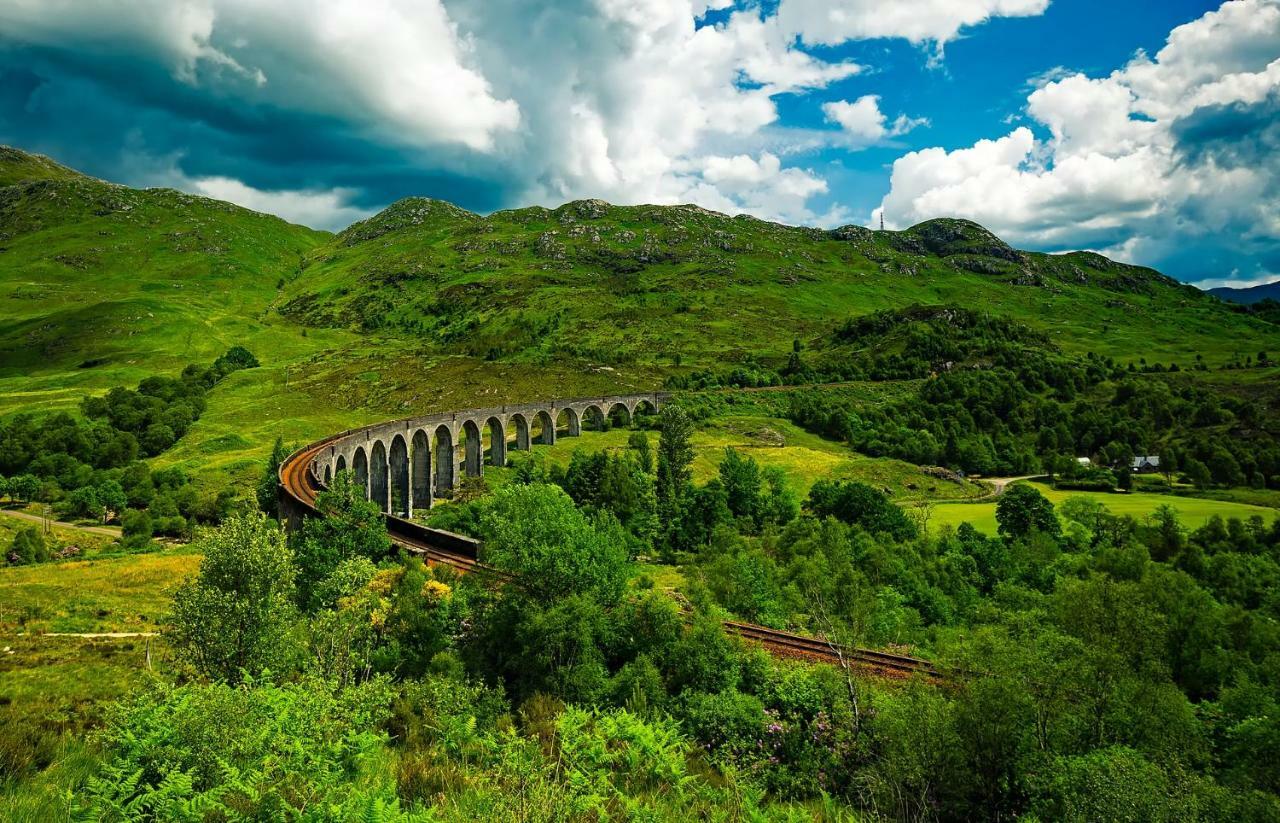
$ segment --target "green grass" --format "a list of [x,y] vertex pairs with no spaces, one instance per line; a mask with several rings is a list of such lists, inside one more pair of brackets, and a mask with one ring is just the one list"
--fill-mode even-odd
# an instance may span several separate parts
[[197,569],[200,557],[183,549],[94,560],[54,562],[0,569],[0,633],[75,632],[79,633],[155,631],[161,618],[168,610],[172,593],[179,583]]
[[[1148,493],[1112,494],[1107,493],[1058,491],[1038,482],[1031,484],[1056,505],[1073,496],[1087,497],[1102,503],[1115,515],[1129,515],[1140,519],[1150,514],[1161,505],[1167,505],[1177,511],[1183,525],[1194,530],[1215,515],[1245,519],[1260,514],[1268,524],[1277,516],[1277,509],[1226,501]],[[931,530],[967,522],[980,531],[992,535],[996,534],[995,502],[982,503],[939,503],[932,507],[929,524]]]

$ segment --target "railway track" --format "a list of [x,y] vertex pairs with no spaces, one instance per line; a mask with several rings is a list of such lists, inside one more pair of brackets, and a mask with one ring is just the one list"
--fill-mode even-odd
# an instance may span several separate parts
[[[868,649],[840,646],[821,639],[737,621],[724,621],[725,630],[751,643],[758,644],[776,655],[851,666],[871,673],[900,678],[919,675],[938,681],[945,676],[929,661],[908,656]],[[423,557],[428,563],[449,565],[465,573],[502,573],[480,562],[475,548],[479,542],[460,536],[428,528],[388,513],[386,519],[389,536],[393,542],[406,550]],[[279,477],[283,503],[296,515],[317,514],[315,503],[321,488],[311,469],[313,458],[334,440],[344,437],[343,433],[309,445],[289,456],[280,466]],[[441,540],[449,541],[450,547],[441,547]],[[456,546],[468,546],[473,548],[459,550]]]

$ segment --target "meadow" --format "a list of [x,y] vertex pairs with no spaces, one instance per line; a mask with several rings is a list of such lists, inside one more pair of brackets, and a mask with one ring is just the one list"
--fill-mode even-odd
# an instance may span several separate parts
[[[1044,483],[1029,483],[1057,506],[1070,497],[1085,497],[1102,504],[1115,516],[1131,516],[1141,521],[1161,506],[1169,506],[1177,512],[1183,525],[1191,529],[1197,528],[1213,517],[1248,519],[1260,515],[1268,525],[1277,515],[1277,509],[1231,501],[1163,494],[1136,492],[1126,494],[1056,490]],[[959,526],[966,521],[981,532],[992,536],[998,532],[995,516],[996,501],[974,503],[960,503],[944,502],[932,505],[929,520],[930,530]]]

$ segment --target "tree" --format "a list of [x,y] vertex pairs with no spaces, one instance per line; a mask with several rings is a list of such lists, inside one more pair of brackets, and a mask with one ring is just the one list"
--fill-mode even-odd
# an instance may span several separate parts
[[833,517],[848,524],[860,526],[870,533],[887,533],[900,540],[910,539],[916,535],[916,528],[900,507],[896,506],[881,492],[865,483],[854,481],[837,481],[819,480],[811,489],[804,507],[818,517]]
[[103,509],[104,523],[107,516],[114,515],[118,518],[128,506],[127,497],[121,484],[114,480],[107,480],[100,483],[94,488],[98,502]]
[[21,563],[33,563],[42,562],[49,559],[49,553],[43,536],[38,527],[34,526],[25,526],[16,533],[12,542],[9,557],[10,562]]
[[72,517],[87,518],[95,520],[102,520],[105,516],[105,510],[98,498],[96,490],[93,486],[84,486],[73,490],[67,495],[64,504],[67,514]]
[[693,452],[691,441],[693,425],[686,412],[677,405],[670,404],[663,407],[659,415],[659,424],[661,431],[657,453],[656,500],[660,528],[665,529],[669,549],[672,536],[678,527],[683,502],[687,495],[691,484]]
[[125,511],[121,517],[122,533],[122,541],[126,547],[139,548],[149,543],[153,536],[154,528],[150,514],[147,510],[130,509]]
[[750,520],[753,525],[758,525],[760,520],[761,477],[759,467],[752,457],[744,457],[734,448],[726,447],[724,457],[719,467],[720,480],[725,489],[729,508],[735,517]]
[[269,455],[257,488],[257,502],[260,510],[270,515],[276,515],[278,511],[278,503],[277,490],[279,482],[278,475],[280,466],[288,456],[289,450],[285,445],[281,437],[277,437]]
[[1195,486],[1201,489],[1205,489],[1211,486],[1213,482],[1213,478],[1207,465],[1198,459],[1189,457],[1184,461],[1184,470],[1187,477]]
[[1053,504],[1032,486],[1024,484],[1015,484],[1006,490],[1000,497],[996,507],[996,517],[999,533],[1006,538],[1017,539],[1026,537],[1033,532],[1040,532],[1056,537],[1061,533],[1061,527],[1054,510]]
[[647,433],[643,431],[633,431],[628,437],[628,448],[632,450],[636,456],[637,462],[642,471],[650,475],[653,471],[653,456]]
[[293,665],[290,635],[296,615],[292,602],[294,579],[293,555],[279,526],[258,512],[234,515],[222,526],[203,535],[195,547],[204,555],[197,575],[180,586],[174,597],[174,606],[168,636],[178,656],[208,678],[236,683],[246,674],[255,677],[268,668],[278,673]]
[[31,502],[39,493],[41,484],[38,478],[30,474],[23,474],[9,479],[9,496],[17,502]]
[[482,530],[485,536],[484,560],[517,576],[517,589],[546,605],[579,592],[605,604],[615,603],[621,595],[626,575],[627,552],[620,528],[612,517],[615,528],[593,524],[561,488],[544,484],[506,486],[498,490],[482,520]]
[[316,507],[322,516],[306,519],[293,542],[297,572],[297,593],[299,605],[308,610],[316,607],[313,597],[313,588],[330,575],[342,561],[356,557],[365,557],[377,564],[391,553],[391,544],[386,532],[386,521],[377,504],[365,498],[364,489],[353,481],[349,472],[343,470],[335,476],[329,488],[317,496]]

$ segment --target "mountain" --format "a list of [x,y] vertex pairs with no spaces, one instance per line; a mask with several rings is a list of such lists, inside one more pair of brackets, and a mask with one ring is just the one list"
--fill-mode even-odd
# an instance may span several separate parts
[[541,364],[574,360],[616,365],[709,365],[762,357],[782,361],[795,341],[816,341],[853,316],[914,305],[953,304],[1009,316],[1042,332],[1065,350],[1096,351],[1119,358],[1190,362],[1199,354],[1211,363],[1230,359],[1240,338],[1280,343],[1276,326],[1231,312],[1216,299],[1150,269],[1119,263],[1089,252],[1053,255],[1016,250],[976,223],[951,219],[931,220],[903,231],[873,231],[856,225],[828,230],[785,226],[745,216],[732,217],[692,206],[616,206],[596,200],[574,201],[556,209],[526,208],[480,216],[439,200],[410,198],[344,230],[312,250],[284,293],[281,313],[313,327],[346,328],[407,338],[471,357]]
[[1234,303],[1247,305],[1259,302],[1266,299],[1280,300],[1280,281],[1244,288],[1220,287],[1209,289],[1208,293],[1216,296],[1225,301]]

